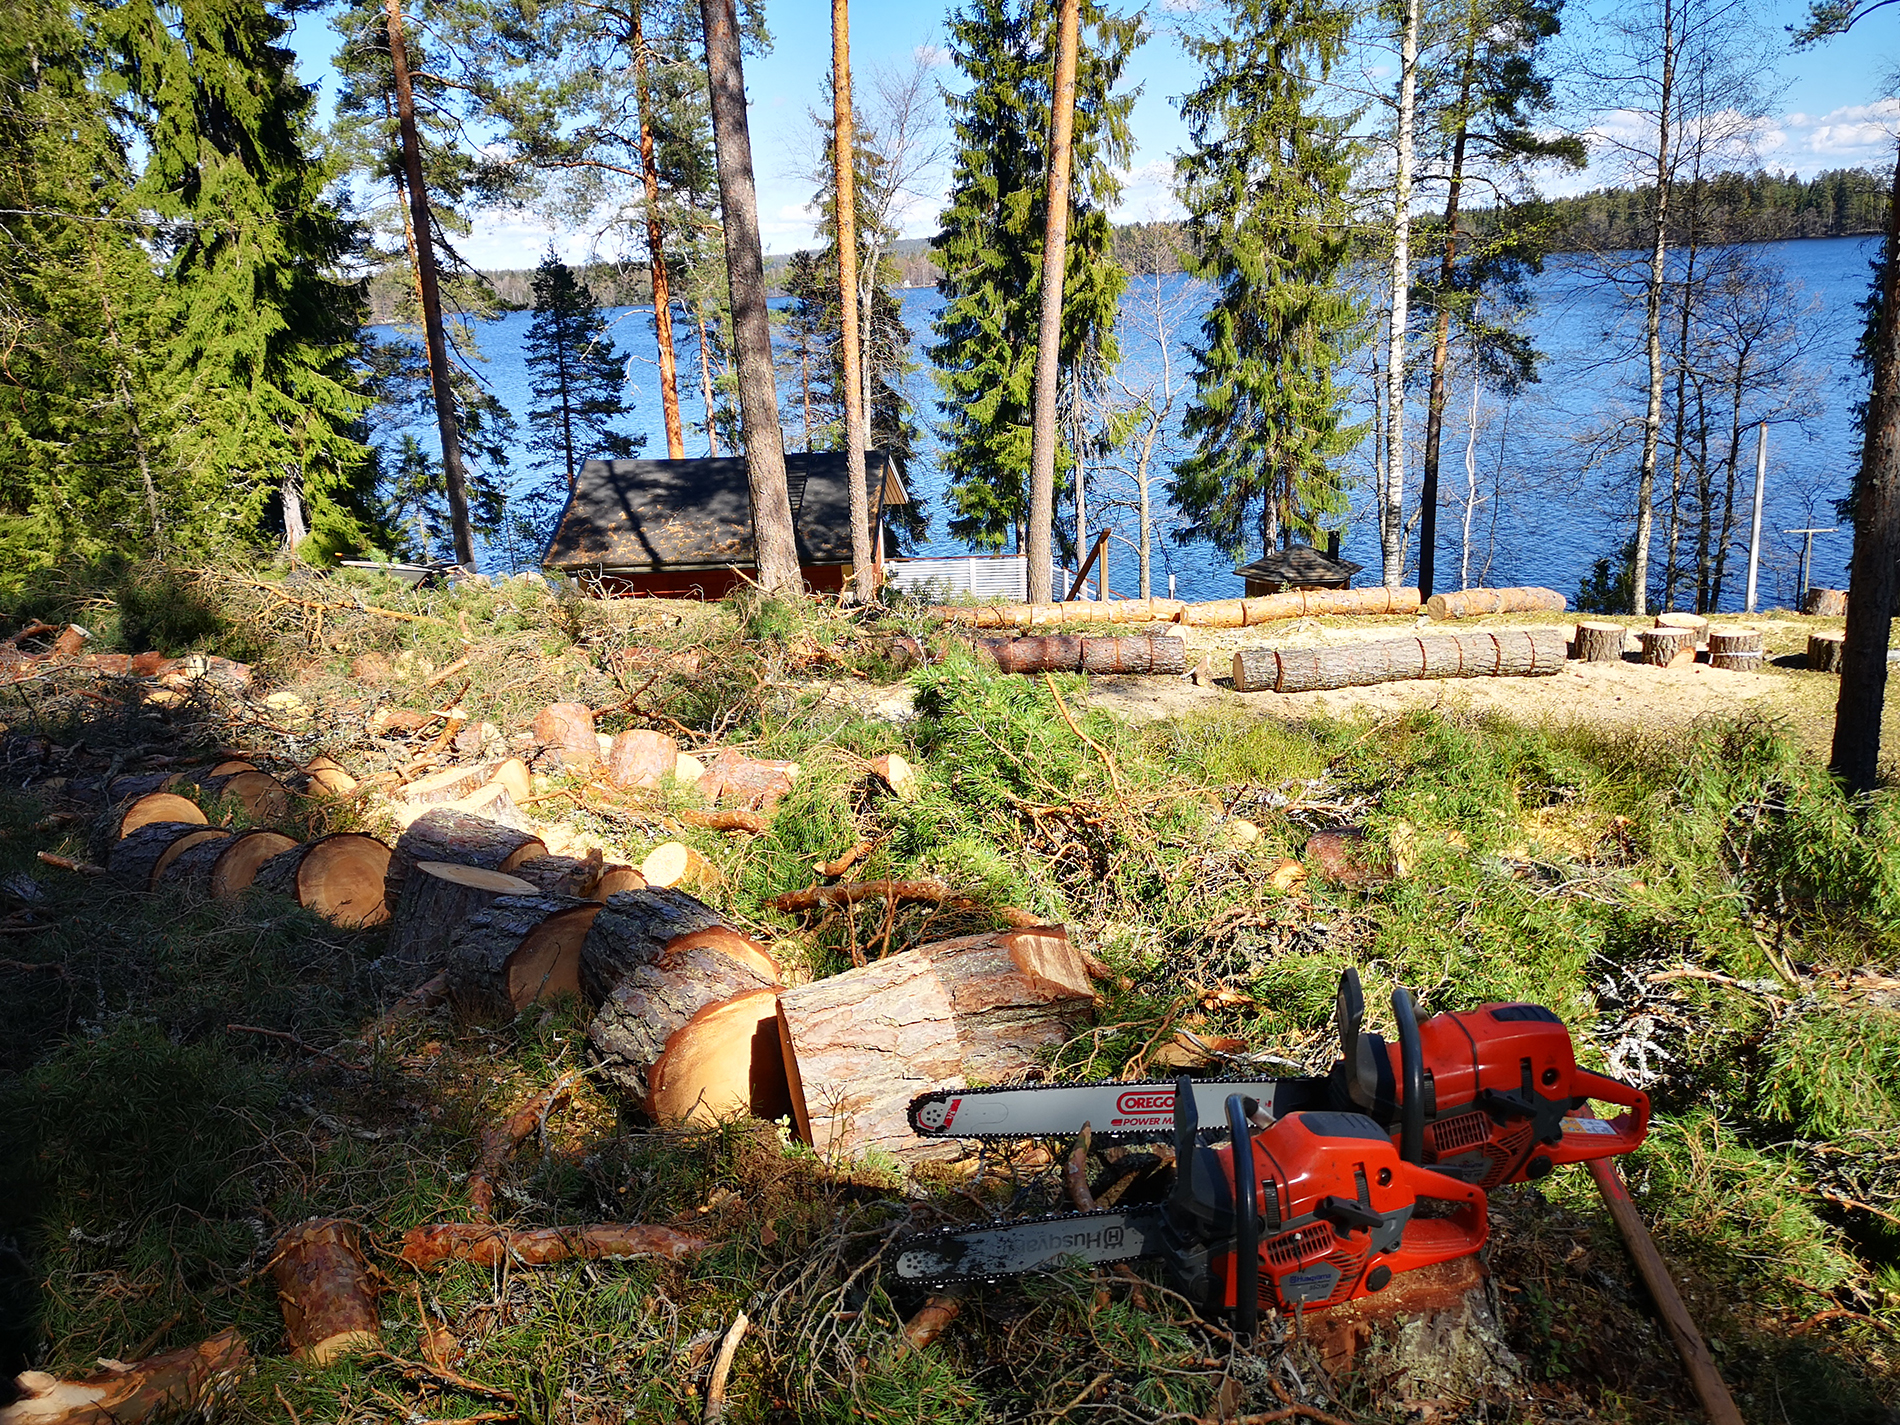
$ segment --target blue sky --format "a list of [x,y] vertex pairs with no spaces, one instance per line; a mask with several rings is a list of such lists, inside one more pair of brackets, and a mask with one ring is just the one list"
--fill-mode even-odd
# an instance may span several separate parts
[[[1849,36],[1798,54],[1782,42],[1781,29],[1805,16],[1806,4],[1781,1],[1760,7],[1761,24],[1771,34],[1771,71],[1761,77],[1774,98],[1768,116],[1754,126],[1754,148],[1765,166],[1807,174],[1846,165],[1890,166],[1900,106],[1886,96],[1900,62],[1900,10],[1880,11]],[[810,110],[830,61],[829,0],[769,0],[767,13],[775,44],[771,55],[749,61],[747,75],[763,234],[769,251],[782,252],[811,244],[810,179],[803,177]],[[1154,34],[1132,59],[1127,82],[1141,87],[1132,122],[1135,145],[1118,219],[1130,220],[1167,214],[1169,159],[1185,145],[1185,133],[1172,100],[1194,85],[1196,72],[1171,33],[1179,12],[1198,7],[1195,0],[1150,6]],[[947,9],[939,5],[858,2],[852,9],[853,68],[862,76],[881,66],[909,68],[918,54],[940,59]],[[461,249],[483,267],[531,267],[548,244],[550,229],[531,214],[498,212],[476,215],[476,230]],[[322,83],[328,98],[328,60],[336,42],[324,14],[305,12],[293,37],[305,81]],[[1587,41],[1593,5],[1571,0],[1565,40]],[[918,236],[933,231],[934,203],[917,204],[907,227]],[[584,255],[573,240],[556,237],[571,257]],[[945,84],[956,84],[956,71],[946,65],[937,71]],[[1562,190],[1590,185],[1589,177],[1564,181]],[[1615,114],[1596,119],[1614,127]]]

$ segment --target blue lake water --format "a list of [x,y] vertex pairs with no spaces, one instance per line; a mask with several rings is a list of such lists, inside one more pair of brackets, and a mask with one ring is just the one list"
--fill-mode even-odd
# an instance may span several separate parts
[[[1594,561],[1610,553],[1632,529],[1636,457],[1633,426],[1642,415],[1641,363],[1632,307],[1580,260],[1557,259],[1532,286],[1538,303],[1524,326],[1547,356],[1542,380],[1508,403],[1481,390],[1469,553],[1465,533],[1470,386],[1455,380],[1442,444],[1437,587],[1457,588],[1465,559],[1472,585],[1543,584],[1572,597]],[[1786,284],[1782,297],[1809,337],[1801,381],[1751,399],[1746,414],[1771,418],[1761,584],[1762,605],[1788,604],[1796,594],[1801,538],[1783,530],[1836,524],[1832,502],[1844,494],[1859,457],[1851,407],[1865,396],[1864,379],[1850,365],[1875,239],[1827,239],[1768,244],[1751,249]],[[901,293],[918,368],[905,379],[926,435],[908,482],[930,513],[930,535],[915,552],[927,555],[968,552],[947,536],[934,421],[936,386],[920,352],[942,300],[932,288]],[[612,312],[617,343],[629,356],[631,427],[648,433],[647,455],[665,454],[649,307]],[[1226,598],[1242,591],[1229,561],[1205,543],[1178,544],[1164,533],[1155,543],[1155,592],[1165,594],[1170,573],[1182,598]],[[482,376],[523,423],[531,400],[521,346],[531,315],[520,311],[481,326]],[[1357,583],[1378,581],[1379,547],[1371,484],[1374,445],[1371,436],[1342,463],[1354,505],[1343,537],[1343,554],[1367,567]],[[1722,608],[1741,608],[1755,447],[1752,429],[1745,435],[1736,522]],[[1164,299],[1175,303],[1170,356],[1179,371],[1194,333],[1197,294],[1184,277],[1165,279]],[[1844,585],[1851,541],[1845,528],[1814,537],[1812,584]],[[680,360],[688,455],[706,454],[705,440],[689,428],[700,417],[696,350],[682,330]],[[1408,516],[1416,502],[1424,403],[1422,382],[1408,403]],[[1137,563],[1133,550],[1111,544],[1111,584],[1117,595],[1135,592]],[[1123,337],[1126,368],[1136,377],[1158,365],[1156,345],[1131,334]],[[1110,471],[1090,474],[1091,502],[1116,493]],[[1153,483],[1158,519],[1171,527],[1162,469]],[[1806,393],[1801,419],[1767,409]],[[1664,528],[1659,513],[1652,558],[1659,568]],[[1408,545],[1407,578],[1416,575],[1416,530]],[[796,448],[798,425],[787,419],[788,446]],[[1728,440],[1726,411],[1718,421],[1723,451]]]

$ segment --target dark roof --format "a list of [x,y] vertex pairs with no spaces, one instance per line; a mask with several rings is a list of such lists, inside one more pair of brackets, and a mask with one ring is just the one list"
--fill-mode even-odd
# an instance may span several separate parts
[[[587,460],[578,475],[575,490],[563,511],[543,561],[549,567],[649,570],[751,566],[755,562],[749,480],[744,457],[671,460]],[[846,455],[841,452],[787,453],[787,478],[801,565],[848,564],[851,554]],[[867,452],[867,490],[875,513],[881,477],[884,506],[909,502],[894,462],[881,450]]]
[[1347,580],[1364,567],[1354,562],[1334,559],[1309,546],[1297,545],[1290,548],[1276,551],[1234,571],[1242,577],[1295,584]]

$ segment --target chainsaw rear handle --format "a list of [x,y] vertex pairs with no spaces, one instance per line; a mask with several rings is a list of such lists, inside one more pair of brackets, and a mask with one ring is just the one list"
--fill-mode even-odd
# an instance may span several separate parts
[[1416,1197],[1454,1203],[1454,1210],[1449,1216],[1425,1218],[1413,1215],[1405,1225],[1400,1245],[1379,1260],[1395,1274],[1477,1253],[1488,1239],[1487,1195],[1481,1187],[1403,1160],[1398,1167]]
[[[1619,1080],[1578,1067],[1573,1078],[1574,1097],[1613,1103],[1629,1110],[1610,1121],[1581,1119],[1574,1113],[1566,1119],[1561,1138],[1549,1154],[1554,1165],[1588,1161],[1632,1152],[1645,1141],[1651,1112],[1647,1094]],[[1602,1126],[1585,1131],[1569,1125],[1585,1122]]]
[[1408,1165],[1421,1166],[1423,1159],[1424,1109],[1424,1071],[1422,1042],[1411,997],[1403,987],[1394,988],[1391,1001],[1398,1029],[1400,1057],[1400,1117],[1401,1121],[1400,1156]]

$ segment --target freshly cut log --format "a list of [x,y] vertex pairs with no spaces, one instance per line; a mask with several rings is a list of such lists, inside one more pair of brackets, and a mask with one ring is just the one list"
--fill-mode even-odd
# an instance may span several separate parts
[[533,729],[537,742],[555,753],[562,767],[577,770],[590,769],[599,759],[592,711],[584,703],[553,703],[537,714]]
[[221,776],[207,775],[198,779],[201,796],[208,802],[235,801],[249,818],[260,821],[280,821],[288,812],[288,796],[285,788],[273,775],[252,769]]
[[453,1260],[488,1267],[509,1263],[530,1266],[548,1265],[570,1260],[614,1260],[652,1256],[677,1262],[711,1246],[708,1240],[668,1228],[630,1224],[607,1223],[519,1231],[484,1223],[440,1223],[413,1228],[404,1234],[401,1258],[417,1271],[433,1270]]
[[228,776],[244,771],[259,771],[255,763],[242,759],[229,759],[214,764],[205,775],[212,778]]
[[647,889],[645,877],[636,868],[616,865],[605,868],[587,892],[589,898],[598,901],[605,901],[617,893]]
[[356,790],[359,784],[340,764],[326,755],[319,755],[306,763],[302,769],[310,779],[311,784],[330,795],[335,796],[345,795]]
[[208,824],[203,810],[188,798],[169,792],[151,792],[118,803],[94,821],[89,840],[91,859],[97,864],[109,863],[112,848],[124,837],[144,826],[160,822]]
[[379,925],[390,917],[383,895],[386,874],[392,859],[391,849],[377,838],[361,833],[337,833],[282,852],[257,868],[252,885],[261,890],[285,896],[340,927],[355,928]]
[[405,785],[402,789],[402,797],[409,802],[436,805],[454,801],[467,796],[490,782],[493,769],[485,764],[450,767],[427,775]]
[[662,888],[681,887],[695,889],[703,889],[720,885],[724,879],[717,867],[698,852],[680,842],[666,842],[655,848],[644,858],[640,872],[647,886]]
[[387,958],[423,974],[444,968],[451,943],[473,916],[500,896],[536,896],[537,887],[518,876],[455,863],[424,861],[412,868],[404,881],[398,904],[392,916]]
[[902,801],[910,801],[915,799],[919,787],[913,766],[901,754],[893,753],[871,759],[869,764],[871,772]]
[[1011,673],[1078,672],[1097,674],[1180,674],[1186,668],[1186,644],[1180,637],[1160,635],[1103,636],[1091,637],[1060,634],[1009,639],[984,639],[978,644],[993,657],[1000,671]]
[[1672,628],[1689,629],[1695,632],[1697,645],[1706,644],[1709,625],[1709,620],[1702,615],[1685,612],[1668,612],[1656,616],[1654,626],[1658,628]]
[[511,757],[498,764],[491,773],[489,780],[493,783],[505,787],[517,805],[526,803],[533,795],[532,777],[526,763],[518,757]]
[[452,938],[448,952],[448,983],[451,996],[473,1014],[512,1015],[538,1001],[566,994],[580,996],[581,949],[594,919],[603,908],[600,902],[550,895],[508,895],[497,898],[471,916]]
[[505,784],[491,781],[463,797],[449,804],[453,809],[523,833],[528,833],[530,825],[527,815],[518,808]]
[[183,822],[158,822],[145,825],[120,840],[113,846],[105,864],[109,874],[122,883],[140,890],[149,890],[154,884],[159,863],[175,845],[194,834],[229,835],[207,828],[203,823]]
[[1627,632],[1622,625],[1595,621],[1577,624],[1574,642],[1574,656],[1579,661],[1606,663],[1621,661],[1626,641]]
[[1345,615],[1416,615],[1421,594],[1415,587],[1390,590],[1381,587],[1365,589],[1291,591],[1284,593],[1185,605],[1178,621],[1191,627],[1243,627],[1306,617]]
[[602,855],[595,849],[585,859],[556,855],[545,855],[522,862],[510,873],[530,882],[541,894],[578,898],[587,896],[602,872]]
[[265,829],[253,829],[235,834],[212,853],[210,846],[194,847],[184,853],[165,874],[186,889],[217,899],[232,899],[250,888],[261,865],[299,845],[293,838]]
[[1841,669],[1844,640],[1844,633],[1829,631],[1809,634],[1807,646],[1807,666],[1820,672],[1839,673]]
[[172,868],[182,856],[201,846],[215,862],[215,856],[224,852],[234,835],[228,829],[204,827],[174,841],[158,859],[152,870],[150,884],[153,889],[165,883],[171,875]]
[[594,921],[581,953],[581,987],[593,1001],[604,1000],[633,973],[667,956],[698,948],[712,948],[749,967],[766,984],[776,984],[782,969],[769,950],[707,905],[682,891],[656,888],[624,893],[607,904],[605,913]]
[[1560,593],[1543,587],[1514,587],[1499,589],[1472,589],[1446,594],[1435,594],[1425,602],[1425,613],[1434,620],[1444,620],[1500,613],[1562,611],[1567,608],[1567,599]]
[[1810,616],[1845,617],[1847,610],[1847,591],[1819,588],[1810,588],[1803,603],[1802,612]]
[[250,1356],[236,1328],[230,1328],[201,1343],[129,1363],[109,1362],[93,1375],[62,1380],[40,1371],[25,1371],[15,1378],[16,1401],[0,1410],[0,1425],[139,1425],[147,1420],[173,1422],[201,1416],[215,1419],[217,1403],[249,1368]]
[[982,628],[1084,624],[1176,622],[1184,605],[1180,601],[1161,598],[1101,601],[1074,601],[1045,604],[1006,604],[966,606],[942,606],[932,610],[947,622]]
[[304,1363],[322,1367],[345,1355],[379,1349],[382,1343],[375,1274],[363,1255],[356,1226],[338,1218],[312,1218],[290,1229],[279,1242],[270,1264],[294,1357]]
[[755,810],[770,810],[793,786],[800,769],[797,762],[752,758],[731,748],[720,752],[706,769],[698,785],[709,803],[715,805],[725,802]]
[[1567,640],[1559,627],[1530,630],[1414,637],[1303,649],[1238,651],[1233,657],[1233,684],[1239,692],[1271,691],[1285,693],[1364,686],[1391,681],[1498,676],[1552,676],[1565,662]]
[[1693,664],[1696,650],[1696,635],[1693,629],[1657,628],[1641,631],[1640,638],[1642,647],[1641,661],[1648,665],[1666,668]]
[[1711,666],[1734,671],[1755,671],[1760,668],[1763,658],[1763,637],[1759,630],[1737,626],[1713,626],[1709,629],[1708,640]]
[[680,756],[677,740],[667,735],[652,730],[630,730],[618,734],[612,741],[607,768],[608,781],[617,787],[653,787],[675,774]]
[[414,865],[422,861],[446,861],[509,873],[524,861],[547,854],[547,847],[539,838],[458,809],[436,807],[414,821],[402,833],[389,859],[384,903],[393,912],[400,896],[403,880]]
[[1069,1038],[1096,1002],[1086,967],[1060,925],[969,936],[919,947],[780,994],[778,1022],[799,1133],[827,1161],[848,1161],[875,1147],[906,1158],[956,1154],[961,1145],[914,1136],[905,1109],[916,1094],[947,1082],[1011,1083],[1036,1065],[1039,1052]]

